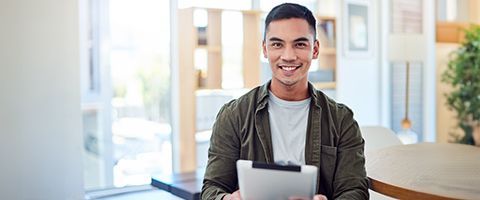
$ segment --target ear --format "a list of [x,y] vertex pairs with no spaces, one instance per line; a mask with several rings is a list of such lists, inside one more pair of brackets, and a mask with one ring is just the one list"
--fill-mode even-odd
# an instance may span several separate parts
[[313,50],[313,54],[312,58],[315,59],[317,59],[319,54],[319,52],[320,44],[318,40],[315,40],[314,43]]
[[265,41],[262,42],[262,46],[263,54],[264,58],[267,58],[267,54],[266,43]]

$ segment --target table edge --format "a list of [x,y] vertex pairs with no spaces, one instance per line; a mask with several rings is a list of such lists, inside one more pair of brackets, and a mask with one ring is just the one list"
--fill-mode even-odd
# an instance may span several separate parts
[[418,191],[404,188],[394,185],[390,184],[368,177],[369,181],[370,181],[369,188],[374,191],[387,196],[399,199],[419,199],[440,200],[453,200],[458,198],[441,196]]

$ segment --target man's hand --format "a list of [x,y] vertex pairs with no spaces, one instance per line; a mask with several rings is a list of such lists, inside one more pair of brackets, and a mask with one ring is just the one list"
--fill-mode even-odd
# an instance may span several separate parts
[[326,196],[322,195],[318,194],[320,195],[315,195],[313,198],[313,200],[328,200]]
[[234,192],[235,193],[225,195],[223,198],[223,200],[241,200],[240,191],[238,190]]
[[[313,200],[328,200],[326,196],[318,194],[319,195],[315,195],[313,198]],[[294,197],[289,197],[289,199],[287,200],[309,200],[309,198],[305,197],[298,197],[292,196]]]
[[[241,200],[240,191],[238,190],[234,192],[235,193],[225,195],[223,198],[223,200]],[[326,196],[318,194],[313,197],[313,200],[328,200]],[[287,200],[309,200],[309,198],[301,197],[291,197]]]

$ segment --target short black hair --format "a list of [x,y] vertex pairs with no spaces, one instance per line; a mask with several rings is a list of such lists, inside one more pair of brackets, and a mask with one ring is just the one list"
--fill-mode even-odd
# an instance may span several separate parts
[[314,40],[316,40],[316,20],[312,13],[309,9],[304,6],[298,4],[292,3],[284,3],[274,7],[268,14],[265,21],[264,40],[265,42],[266,37],[266,33],[268,29],[269,24],[273,21],[285,19],[296,18],[305,19],[309,25],[314,35]]

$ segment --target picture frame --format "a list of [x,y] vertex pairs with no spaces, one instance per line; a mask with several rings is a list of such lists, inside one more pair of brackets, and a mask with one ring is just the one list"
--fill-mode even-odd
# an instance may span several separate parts
[[343,43],[344,53],[346,57],[364,58],[370,56],[372,51],[372,27],[370,7],[370,2],[367,0],[345,0],[343,7],[343,14],[342,18],[344,31],[344,39]]

